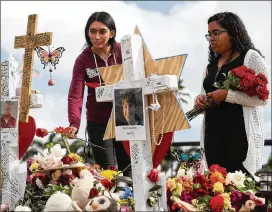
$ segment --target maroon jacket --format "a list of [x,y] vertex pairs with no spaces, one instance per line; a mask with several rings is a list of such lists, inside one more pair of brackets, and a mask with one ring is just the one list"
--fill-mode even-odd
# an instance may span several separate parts
[[[70,125],[79,129],[81,119],[82,105],[83,101],[84,93],[85,82],[90,83],[99,83],[99,78],[96,69],[95,57],[97,64],[98,68],[108,66],[115,65],[115,60],[117,64],[122,64],[121,47],[119,42],[112,49],[110,55],[106,61],[105,61],[98,55],[92,52],[91,48],[87,47],[77,58],[75,62],[73,70],[73,74],[68,96],[68,117]],[[88,87],[88,93],[86,105],[86,116],[88,121],[97,123],[106,124],[110,116],[112,109],[112,102],[96,102],[95,92],[95,88]]]

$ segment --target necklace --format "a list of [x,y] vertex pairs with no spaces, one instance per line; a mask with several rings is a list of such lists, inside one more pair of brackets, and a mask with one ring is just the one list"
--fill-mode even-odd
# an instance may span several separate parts
[[[165,120],[165,94],[163,94],[163,104],[162,119],[161,135],[159,142],[157,144],[155,137],[155,133],[154,118],[154,110],[152,110],[152,138],[153,142],[157,145],[160,145],[162,141],[163,137],[164,128]],[[153,104],[155,104],[155,95],[157,94],[153,93],[152,96],[153,100]]]

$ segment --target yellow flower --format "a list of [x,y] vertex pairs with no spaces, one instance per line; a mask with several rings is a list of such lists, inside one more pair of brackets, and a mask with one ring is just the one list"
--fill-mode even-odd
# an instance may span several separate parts
[[70,153],[69,156],[70,157],[75,161],[81,162],[82,161],[83,161],[82,157],[81,157],[78,155],[74,153]]
[[61,170],[57,170],[51,174],[52,179],[55,181],[56,181],[60,178],[61,174]]
[[103,170],[102,172],[101,170],[101,175],[105,178],[111,181],[117,174],[117,172],[112,170]]
[[166,184],[167,184],[167,188],[171,190],[169,191],[174,191],[172,190],[176,189],[176,184],[175,179],[171,178],[168,178]]
[[29,168],[30,171],[32,172],[37,169],[38,169],[39,165],[37,162],[34,162],[34,164],[33,162]]
[[227,211],[235,211],[235,210],[233,207],[232,209],[230,195],[227,193],[221,193],[223,194],[219,194],[224,198],[224,209],[227,209]]
[[224,191],[224,187],[222,183],[220,182],[216,182],[213,186],[213,192],[219,193],[223,193]]
[[172,192],[172,195],[175,196],[180,197],[181,196],[182,188],[182,184],[178,183],[177,182],[176,187]]

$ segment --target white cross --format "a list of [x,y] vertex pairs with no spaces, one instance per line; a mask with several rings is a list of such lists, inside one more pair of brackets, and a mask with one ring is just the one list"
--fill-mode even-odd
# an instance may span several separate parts
[[[148,107],[158,110],[160,106],[157,104],[148,106],[147,95],[150,94],[173,91],[178,89],[177,77],[174,75],[152,76],[145,78],[145,72],[143,54],[143,45],[141,36],[135,34],[126,36],[121,39],[121,47],[123,66],[124,81],[119,82],[118,84],[106,86],[101,86],[96,88],[96,99],[98,102],[109,101],[114,101],[114,108],[117,101],[118,100],[113,98],[118,94],[118,89],[138,88],[142,91],[144,126],[137,125],[136,128],[127,126],[115,127],[116,140],[129,140],[130,145],[131,161],[133,181],[133,190],[136,203],[135,208],[136,211],[149,211],[153,209],[147,205],[147,199],[149,194],[148,190],[153,186],[146,177],[146,172],[153,168],[150,131],[149,122]],[[167,211],[166,199],[165,178],[164,173],[160,173],[161,180],[159,183],[163,188],[161,192],[162,196],[160,199],[160,208],[153,208],[154,210],[158,210],[162,209]]]

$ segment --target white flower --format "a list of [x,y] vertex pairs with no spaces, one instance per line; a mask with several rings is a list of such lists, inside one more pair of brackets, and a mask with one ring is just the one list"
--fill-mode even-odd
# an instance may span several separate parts
[[238,188],[240,188],[245,187],[244,182],[246,179],[246,177],[244,173],[241,172],[243,171],[236,171],[233,173],[228,173],[226,177],[225,182],[226,185],[231,184],[232,184]]
[[65,175],[72,175],[73,173],[71,169],[66,169],[65,172],[64,170],[62,174]]
[[186,176],[191,177],[189,178],[193,178],[194,174],[193,168],[191,166],[190,169],[186,172]]
[[247,181],[250,182],[252,181],[252,178],[248,177],[247,176]]
[[27,211],[31,211],[29,212],[33,211],[28,207],[26,206],[22,206],[20,205],[16,207],[14,211],[16,212]]
[[53,146],[50,150],[52,155],[56,157],[61,157],[65,155],[66,154],[66,150],[65,148],[61,148],[61,145],[59,144],[57,144]]
[[185,176],[186,170],[184,169],[179,169],[177,175],[177,177],[184,176]]
[[40,189],[44,189],[44,187],[42,181],[38,178],[36,178],[36,184]]

